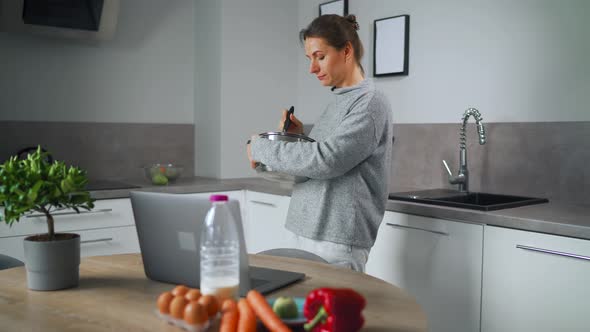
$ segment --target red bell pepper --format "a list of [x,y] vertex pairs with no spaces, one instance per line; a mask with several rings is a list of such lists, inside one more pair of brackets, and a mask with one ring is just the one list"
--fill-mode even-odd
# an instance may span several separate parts
[[304,315],[308,321],[304,326],[306,331],[321,332],[356,332],[364,325],[364,318],[361,313],[366,304],[365,298],[354,290],[345,288],[319,288],[310,292],[306,298],[304,306]]

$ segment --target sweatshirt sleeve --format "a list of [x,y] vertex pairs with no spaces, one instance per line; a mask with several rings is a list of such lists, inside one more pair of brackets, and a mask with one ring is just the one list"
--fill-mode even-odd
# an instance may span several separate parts
[[289,142],[273,141],[258,138],[253,141],[251,147],[253,159],[261,162],[280,172],[298,176],[303,176],[314,179],[328,179],[340,176],[346,173],[372,154],[378,144],[376,125],[371,102],[355,107],[344,117],[334,133],[320,142]]

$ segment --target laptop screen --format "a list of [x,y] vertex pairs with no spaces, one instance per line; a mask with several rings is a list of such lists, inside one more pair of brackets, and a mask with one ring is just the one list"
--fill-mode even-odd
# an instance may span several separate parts
[[[200,284],[200,237],[201,227],[211,204],[208,199],[199,195],[138,192],[133,191],[131,195],[131,201],[145,273],[149,279],[177,284],[182,284],[193,287],[198,288]],[[235,200],[229,200],[228,205],[236,223],[240,240],[240,293],[245,294],[249,289],[254,288],[265,291],[269,291],[303,278],[304,274],[270,269],[250,268],[244,235],[243,225],[239,202]]]

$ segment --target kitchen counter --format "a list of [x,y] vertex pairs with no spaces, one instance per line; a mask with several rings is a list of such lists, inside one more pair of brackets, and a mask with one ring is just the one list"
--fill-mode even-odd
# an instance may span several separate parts
[[134,191],[163,192],[168,193],[194,193],[220,191],[249,190],[263,192],[271,194],[290,196],[292,189],[292,185],[276,183],[260,178],[249,178],[227,179],[222,180],[202,177],[196,177],[192,178],[179,178],[176,182],[163,186],[152,185],[144,180],[130,180],[122,181],[133,186],[138,186],[139,188],[108,190],[90,191],[92,197],[96,199],[103,199],[124,198],[129,197],[129,192]]
[[[386,210],[397,212],[458,221],[497,226],[590,240],[590,206],[569,204],[555,201],[547,203],[487,212],[423,204],[393,200],[389,200],[386,206]],[[133,190],[142,191],[177,193],[190,193],[241,190],[250,190],[272,194],[290,196],[293,186],[269,181],[261,178],[217,179],[195,177],[193,178],[180,178],[175,183],[165,186],[156,186],[149,184],[144,180],[124,181],[141,188],[111,190],[91,191],[92,197],[96,199],[108,199],[129,197],[129,192]],[[416,190],[418,188],[393,188],[391,192],[399,192]]]

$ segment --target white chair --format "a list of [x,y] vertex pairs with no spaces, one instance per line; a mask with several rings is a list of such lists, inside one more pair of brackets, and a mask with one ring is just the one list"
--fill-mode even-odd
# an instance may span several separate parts
[[326,260],[319,256],[310,252],[298,249],[292,248],[278,248],[274,249],[271,249],[259,252],[258,254],[285,257],[304,259],[312,261],[324,263],[328,263]]
[[12,257],[0,254],[0,270],[6,269],[14,267],[23,266],[24,264],[23,262],[19,260]]

